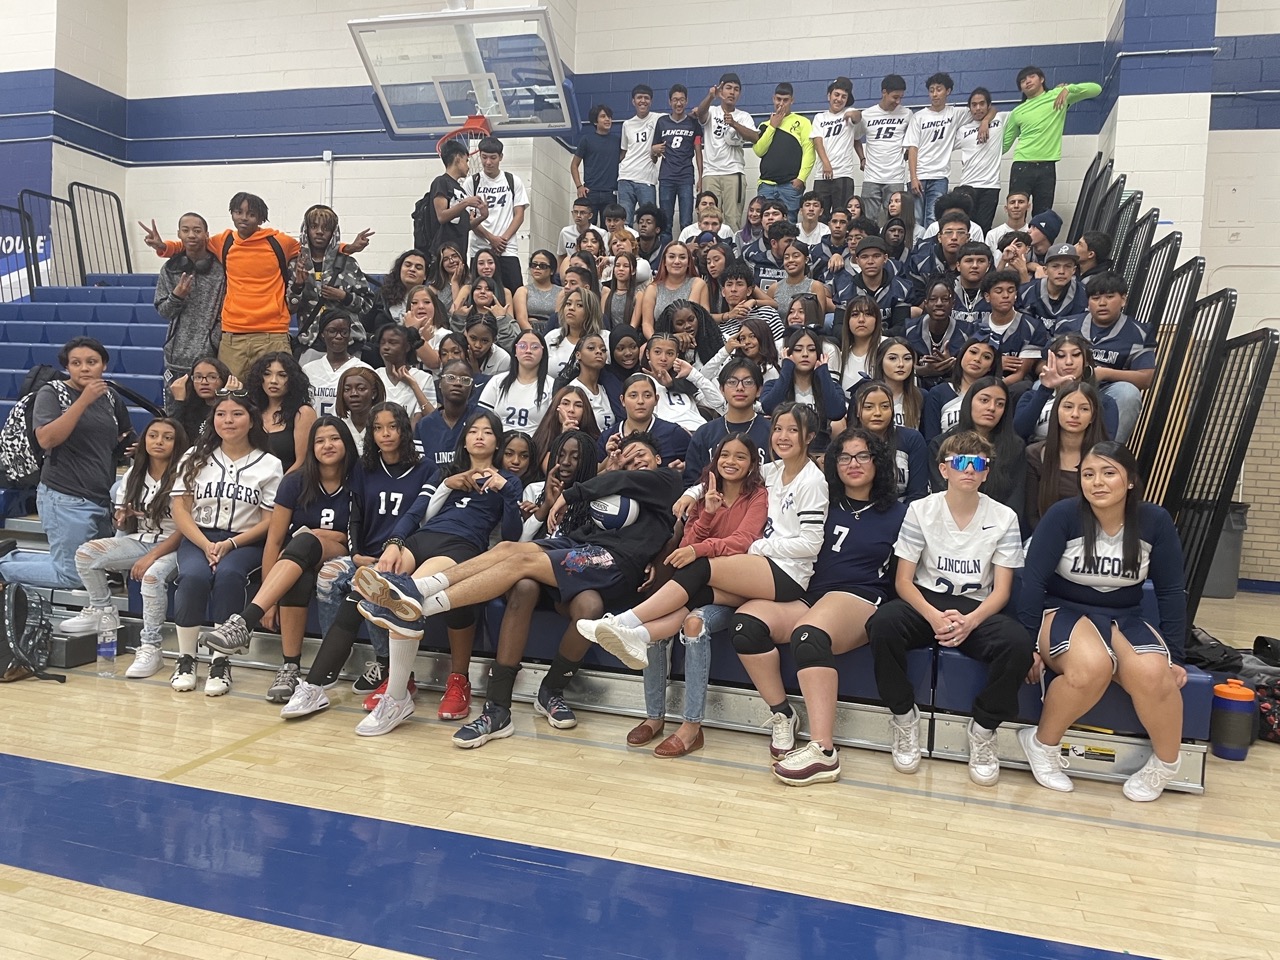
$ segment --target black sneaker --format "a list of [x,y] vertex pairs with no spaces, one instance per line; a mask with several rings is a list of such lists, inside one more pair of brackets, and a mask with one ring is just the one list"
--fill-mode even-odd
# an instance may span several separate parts
[[575,727],[577,722],[576,716],[560,694],[553,692],[544,684],[539,687],[536,699],[533,705],[535,712],[546,717],[547,721],[553,728],[566,729]]
[[387,678],[386,668],[379,660],[366,661],[364,672],[353,682],[352,688],[354,692],[365,694],[372,693],[384,684]]
[[468,749],[482,746],[491,740],[509,737],[515,733],[509,708],[487,701],[481,714],[477,719],[463,726],[453,735],[452,740],[455,746]]

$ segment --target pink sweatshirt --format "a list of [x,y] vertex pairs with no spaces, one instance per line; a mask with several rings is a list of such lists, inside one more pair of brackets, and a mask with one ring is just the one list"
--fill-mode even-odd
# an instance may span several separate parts
[[762,537],[768,513],[768,491],[762,484],[752,494],[740,497],[730,506],[723,506],[710,516],[704,512],[702,499],[698,501],[691,510],[681,541],[681,546],[693,546],[697,556],[706,558],[745,554],[752,543]]

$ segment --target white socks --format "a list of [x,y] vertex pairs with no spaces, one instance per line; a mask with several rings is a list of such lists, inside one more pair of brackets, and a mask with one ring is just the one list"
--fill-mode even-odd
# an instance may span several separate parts
[[643,621],[636,615],[632,609],[628,609],[614,618],[616,622],[622,626],[631,627],[639,627],[643,626]]
[[196,626],[176,626],[178,640],[179,654],[185,656],[196,656],[198,649],[198,642],[200,627]]
[[389,643],[389,660],[386,695],[398,700],[403,700],[407,695],[407,686],[416,656],[418,647],[418,639],[401,639],[392,634]]
[[414,579],[414,584],[419,589],[423,600],[441,592],[450,585],[444,571],[430,576]]
[[424,600],[422,605],[424,616],[429,616],[452,609],[451,603],[446,593],[442,592],[438,592],[431,595]]

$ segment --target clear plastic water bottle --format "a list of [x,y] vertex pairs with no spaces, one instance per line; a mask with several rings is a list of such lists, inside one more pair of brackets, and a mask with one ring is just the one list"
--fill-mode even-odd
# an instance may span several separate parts
[[118,618],[113,609],[102,613],[99,619],[99,626],[97,638],[97,658],[98,676],[103,677],[114,677],[116,673],[116,661]]

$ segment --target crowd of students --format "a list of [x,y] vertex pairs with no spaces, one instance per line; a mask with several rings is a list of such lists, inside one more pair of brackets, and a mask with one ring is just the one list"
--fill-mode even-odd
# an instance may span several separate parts
[[[1099,232],[1060,244],[1048,159],[1065,105],[1095,93],[1089,84],[1046,91],[1040,70],[1018,76],[1027,101],[1003,118],[980,89],[965,108],[948,107],[949,76],[929,79],[930,106],[914,114],[901,107],[902,78],[885,77],[881,104],[852,111],[847,79],[832,82],[827,113],[800,124],[785,83],[760,130],[736,104],[741,84],[730,74],[687,114],[688,92],[673,87],[670,116],[654,117],[649,88],[637,87],[617,158],[623,172],[645,169],[654,181],[599,178],[612,117],[601,107],[571,170],[580,194],[558,250],[533,249],[526,284],[515,244],[528,200],[519,178],[501,171],[501,141],[481,141],[482,172],[468,177],[466,149],[450,141],[440,151],[445,170],[419,205],[420,245],[399,255],[378,285],[354,261],[372,233],[341,244],[336,212],[310,207],[298,239],[265,227],[267,203],[243,192],[229,203],[234,228],[212,237],[203,216],[184,214],[174,243],[146,225],[146,242],[166,259],[155,299],[172,326],[165,356],[172,408],[134,443],[102,378],[109,351],[85,336],[63,348],[70,381],[43,389],[34,410],[37,439],[48,452],[40,492],[51,555],[0,557],[0,578],[46,586],[85,585],[91,605],[61,628],[86,633],[114,614],[106,572],[123,571],[143,582],[143,644],[127,676],[156,674],[170,580],[179,647],[173,689],[195,690],[199,644],[214,652],[203,690],[212,697],[232,689],[231,659],[260,627],[280,630],[284,660],[266,694],[288,719],[321,711],[366,621],[374,653],[353,688],[366,695],[359,735],[385,735],[414,713],[413,661],[428,618],[443,615],[452,664],[438,716],[467,721],[452,739],[468,749],[512,734],[511,699],[535,607],[551,603],[570,620],[534,706],[556,728],[577,723],[563,696],[593,642],[644,673],[648,717],[626,736],[637,747],[664,734],[669,643],[685,648],[685,721],[655,748],[674,758],[701,748],[712,635],[725,630],[768,708],[774,776],[792,786],[836,779],[836,657],[870,643],[881,696],[892,712],[893,767],[908,774],[920,765],[918,719],[906,670],[906,651],[938,642],[989,665],[969,730],[971,778],[988,786],[999,777],[995,729],[1016,717],[1018,687],[1053,669],[1042,722],[1019,736],[1038,782],[1069,791],[1060,739],[1114,679],[1128,691],[1153,741],[1153,758],[1124,785],[1131,800],[1153,800],[1178,770],[1184,625],[1180,556],[1169,515],[1143,501],[1134,458],[1125,447],[1154,371],[1154,334],[1125,313],[1126,282],[1108,269],[1112,239]],[[1007,223],[992,225],[999,187],[966,158],[966,183],[949,190],[929,143],[989,155],[1034,140],[1006,195]],[[485,702],[474,720],[468,668],[480,607],[499,596],[507,599]],[[777,661],[778,645],[790,643],[809,717],[810,740],[801,747]],[[752,141],[764,179],[753,199],[724,157]],[[308,605],[316,598],[325,641],[304,674],[300,660]],[[1147,579],[1155,584],[1161,623],[1145,623],[1138,602]],[[674,204],[697,223],[685,240],[666,232]],[[133,462],[109,501],[119,453],[129,445]],[[688,147],[700,182],[673,176]],[[862,195],[853,191],[851,157],[866,165]],[[815,162],[821,189],[801,190]]]

